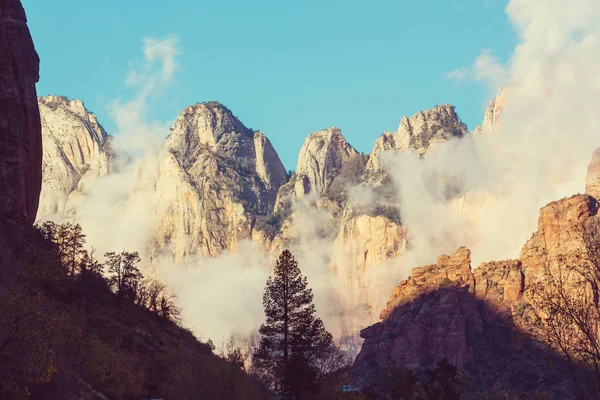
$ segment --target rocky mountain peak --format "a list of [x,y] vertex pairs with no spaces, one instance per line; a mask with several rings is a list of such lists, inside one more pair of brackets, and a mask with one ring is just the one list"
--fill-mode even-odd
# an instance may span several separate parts
[[320,194],[326,190],[337,175],[346,161],[354,157],[358,153],[346,140],[342,134],[341,130],[335,127],[332,127],[324,130],[313,132],[306,139],[299,155],[296,171],[298,177],[302,179],[308,191],[315,191]]
[[178,117],[167,140],[166,146],[182,164],[186,169],[195,164],[199,157],[209,151],[227,159],[234,160],[243,169],[256,173],[264,183],[267,188],[276,190],[287,178],[287,173],[275,150],[265,135],[247,128],[227,107],[220,103],[212,101],[186,107]]
[[397,131],[393,133],[387,132],[381,135],[376,141],[366,168],[371,171],[376,171],[382,168],[383,164],[380,158],[382,153],[389,150],[401,151],[412,150],[421,155],[431,152],[439,144],[453,138],[459,138],[468,133],[466,126],[460,119],[456,112],[455,107],[449,104],[444,104],[424,111],[420,111],[409,118],[402,117]]
[[87,114],[91,114],[85,107],[84,103],[78,99],[70,99],[65,96],[47,95],[49,96],[42,96],[38,97],[38,101],[40,105],[43,105],[52,109],[55,110],[59,108],[70,111],[70,112],[79,116],[83,116]]
[[41,117],[43,152],[42,167],[43,175],[41,196],[37,219],[42,220],[56,216],[62,217],[65,213],[69,199],[81,194],[82,186],[85,182],[107,174],[109,170],[110,148],[110,137],[98,122],[95,115],[88,111],[81,100],[76,99],[70,100],[63,96],[47,96],[37,98]]
[[397,137],[397,141],[402,149],[406,149],[410,148],[422,154],[428,151],[429,147],[452,137],[461,137],[466,133],[466,129],[455,112],[455,107],[449,104],[446,104],[423,111],[421,111],[409,118],[403,117],[396,133]]
[[[85,140],[91,140],[90,147],[96,147],[100,148],[108,142],[110,137],[98,122],[96,116],[86,108],[83,102],[78,99],[70,99],[64,96],[49,95],[38,97],[38,102],[42,118],[43,132],[53,136],[56,140],[76,140],[81,139],[74,130],[85,131],[89,135],[84,135]],[[74,164],[85,164],[86,160],[90,153],[75,155],[80,158]]]
[[588,168],[588,171],[586,179],[586,194],[595,197],[596,199],[600,199],[600,148],[597,148],[593,153],[591,162]]
[[167,144],[174,150],[183,155],[187,155],[194,151],[200,146],[204,145],[227,156],[249,156],[239,148],[246,141],[253,138],[253,132],[244,126],[232,113],[229,109],[220,103],[212,101],[188,106],[181,112],[172,129]]

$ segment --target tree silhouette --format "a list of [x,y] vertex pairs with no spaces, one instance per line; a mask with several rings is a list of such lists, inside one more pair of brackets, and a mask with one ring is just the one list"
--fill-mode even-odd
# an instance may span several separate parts
[[315,376],[311,371],[315,370],[316,361],[332,347],[332,335],[326,331],[322,321],[316,317],[312,291],[307,286],[307,278],[303,277],[297,263],[289,250],[284,250],[280,256],[276,264],[273,276],[268,278],[263,300],[265,310],[266,320],[259,330],[261,338],[259,347],[253,356],[253,367],[256,373],[270,383],[274,389],[286,394],[296,394],[294,389],[305,384],[299,386],[299,380],[303,381]]
[[135,252],[131,253],[124,251],[120,253],[109,252],[105,254],[106,260],[104,264],[109,275],[108,282],[110,287],[118,297],[126,297],[135,300],[136,288],[143,277],[137,266],[140,261],[139,253]]
[[86,234],[85,236],[80,225],[68,223],[58,224],[48,221],[39,226],[38,228],[44,238],[52,242],[57,246],[57,250],[62,264],[66,270],[67,274],[71,275],[75,275],[81,272],[82,263],[86,257],[90,258],[84,247]]

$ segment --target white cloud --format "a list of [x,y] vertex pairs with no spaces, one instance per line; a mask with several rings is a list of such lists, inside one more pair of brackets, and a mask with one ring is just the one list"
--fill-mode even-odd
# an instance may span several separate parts
[[470,78],[472,75],[470,69],[466,68],[462,68],[447,72],[443,72],[443,76],[447,79],[464,80]]

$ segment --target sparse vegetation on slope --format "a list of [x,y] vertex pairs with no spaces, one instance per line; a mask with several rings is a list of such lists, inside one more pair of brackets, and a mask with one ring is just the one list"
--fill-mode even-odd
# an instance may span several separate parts
[[163,287],[150,285],[144,290],[143,278],[135,272],[136,253],[108,254],[107,265],[128,260],[129,279],[115,279],[116,274],[107,280],[100,273],[102,265],[80,247],[85,238],[78,226],[46,224],[40,231],[32,228],[13,228],[1,232],[0,267],[0,396],[9,399],[131,399],[150,398],[185,399],[268,399],[269,393],[236,365],[214,355],[210,346],[200,342],[191,333],[177,324],[175,307]]

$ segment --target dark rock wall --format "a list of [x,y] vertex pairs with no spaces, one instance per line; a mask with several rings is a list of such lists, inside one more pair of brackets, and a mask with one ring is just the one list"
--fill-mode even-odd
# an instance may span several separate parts
[[36,215],[41,188],[42,168],[42,151],[41,126],[35,85],[39,79],[39,60],[28,28],[24,9],[19,0],[0,0],[0,222],[33,224]]

